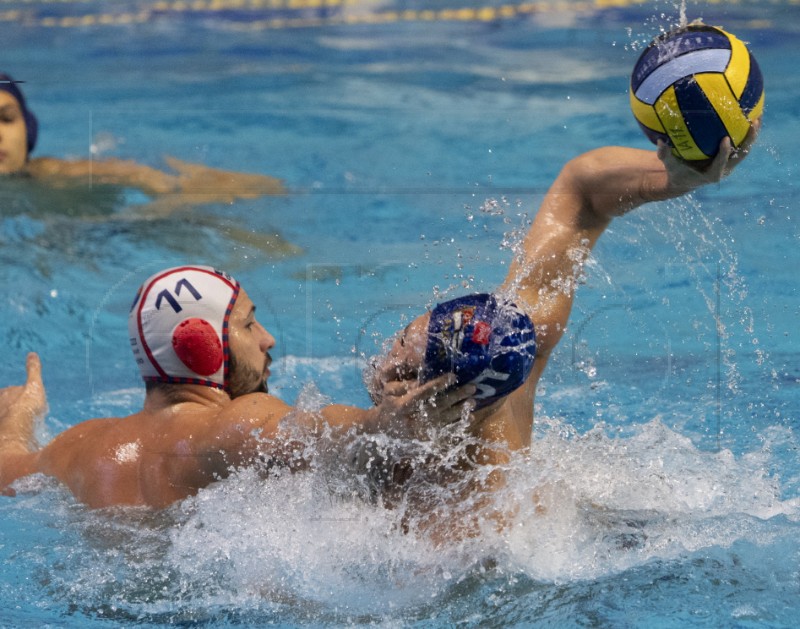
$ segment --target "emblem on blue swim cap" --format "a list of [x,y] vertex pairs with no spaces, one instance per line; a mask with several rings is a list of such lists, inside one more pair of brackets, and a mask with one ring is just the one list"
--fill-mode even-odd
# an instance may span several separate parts
[[457,385],[472,383],[478,387],[475,395],[476,409],[487,406],[515,390],[525,382],[533,367],[536,350],[534,325],[528,316],[512,303],[498,301],[492,294],[475,294],[454,299],[437,305],[431,312],[422,378],[424,382],[451,371],[457,376]]
[[177,384],[197,384],[227,389],[229,365],[228,330],[229,318],[240,289],[238,282],[228,275],[209,266],[182,266],[164,270],[148,278],[140,288],[129,313],[129,333],[132,350],[144,380]]
[[0,73],[0,91],[4,91],[12,95],[18,101],[26,126],[27,151],[29,155],[34,149],[36,144],[38,133],[38,122],[36,116],[27,107],[24,96],[14,80],[8,74]]

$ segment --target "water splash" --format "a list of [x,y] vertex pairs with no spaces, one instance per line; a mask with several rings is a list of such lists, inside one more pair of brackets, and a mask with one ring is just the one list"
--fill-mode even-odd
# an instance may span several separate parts
[[[356,437],[343,443],[327,435],[311,444],[318,456],[314,467],[303,473],[276,472],[267,475],[254,468],[242,470],[162,513],[129,508],[93,512],[74,504],[62,488],[34,476],[18,487],[19,498],[2,504],[5,521],[30,518],[52,538],[43,557],[41,544],[16,548],[13,559],[23,575],[30,565],[50,602],[91,618],[139,622],[378,624],[424,619],[448,609],[457,616],[466,602],[533,596],[544,587],[579,584],[742,543],[765,547],[795,538],[800,520],[800,500],[783,498],[781,480],[770,472],[780,447],[796,446],[796,437],[784,427],[761,448],[738,457],[728,451],[706,452],[656,418],[619,432],[602,425],[581,435],[561,417],[540,419],[531,453],[515,455],[500,469],[507,482],[496,494],[465,496],[463,483],[419,482],[414,491],[432,506],[422,513],[407,499],[390,504],[371,493],[366,472],[353,467],[353,454],[367,444]],[[432,441],[398,442],[381,435],[371,452],[443,460],[457,452],[463,435],[440,435]],[[447,524],[473,521],[480,536],[433,539],[419,528],[431,512]],[[320,403],[312,390],[307,404]],[[484,478],[493,470],[485,468],[476,472]]]
[[644,424],[625,438],[609,437],[603,425],[581,436],[556,419],[541,421],[528,469],[540,470],[535,510],[529,506],[516,527],[511,527],[508,540],[513,558],[534,578],[559,581],[599,577],[659,559],[668,559],[711,546],[727,547],[742,538],[765,544],[776,531],[768,532],[761,521],[784,514],[797,521],[799,514],[797,501],[781,501],[777,479],[769,475],[766,452],[755,452],[737,459],[726,449],[716,454],[699,450],[687,438],[667,428],[658,418]]
[[678,7],[679,15],[678,27],[684,27],[688,25],[688,20],[686,10],[686,0],[681,0],[681,1]]
[[[762,365],[767,358],[766,352],[760,351],[753,311],[746,301],[749,291],[744,275],[739,272],[738,252],[732,247],[733,237],[721,221],[712,218],[693,197],[667,203],[669,210],[649,225],[672,245],[693,278],[694,288],[704,301],[709,314],[713,317],[720,362],[725,374],[721,382],[732,396],[739,393],[742,378],[737,351],[733,342],[736,333],[730,327],[738,329],[750,340],[757,364]],[[723,314],[721,301],[723,296],[732,303],[732,308],[739,312],[739,319],[729,326]]]

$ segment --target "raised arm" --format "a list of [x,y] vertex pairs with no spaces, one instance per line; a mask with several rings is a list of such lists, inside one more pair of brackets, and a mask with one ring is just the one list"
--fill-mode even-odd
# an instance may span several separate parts
[[583,262],[611,220],[645,203],[678,197],[704,185],[719,181],[731,171],[748,152],[758,133],[761,121],[755,121],[746,141],[738,151],[732,152],[729,138],[722,141],[717,157],[703,168],[697,168],[673,156],[668,146],[661,144],[656,152],[620,147],[605,147],[582,154],[567,163],[545,196],[538,213],[524,241],[521,253],[512,264],[503,286],[529,313],[537,327],[537,359],[539,372],[563,333],[571,309],[576,283],[582,271]]

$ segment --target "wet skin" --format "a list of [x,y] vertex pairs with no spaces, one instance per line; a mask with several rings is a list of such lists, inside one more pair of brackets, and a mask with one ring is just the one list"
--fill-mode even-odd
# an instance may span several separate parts
[[18,101],[14,96],[4,91],[0,91],[0,174],[11,174],[23,171],[27,158],[27,147],[26,124]]

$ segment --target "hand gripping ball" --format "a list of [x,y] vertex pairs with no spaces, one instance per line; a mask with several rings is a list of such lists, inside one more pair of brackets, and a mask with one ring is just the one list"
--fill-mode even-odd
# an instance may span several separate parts
[[700,161],[713,158],[723,137],[729,136],[737,148],[746,137],[752,121],[762,115],[764,102],[763,80],[758,64],[744,43],[720,28],[694,23],[658,36],[642,53],[636,64],[631,77],[630,100],[634,116],[649,139],[655,144],[659,138],[671,145],[674,155],[689,161]]

